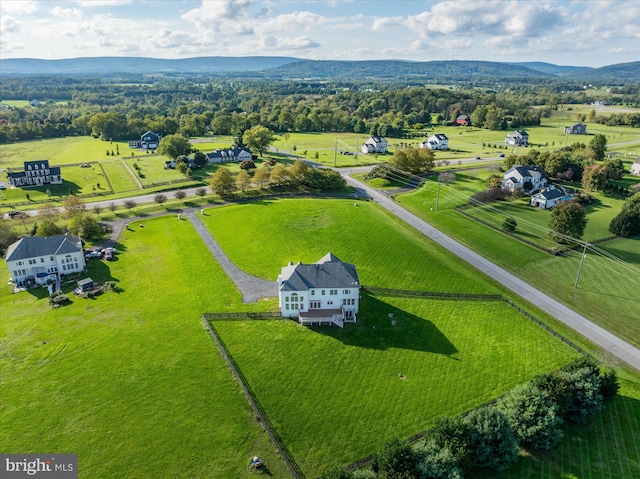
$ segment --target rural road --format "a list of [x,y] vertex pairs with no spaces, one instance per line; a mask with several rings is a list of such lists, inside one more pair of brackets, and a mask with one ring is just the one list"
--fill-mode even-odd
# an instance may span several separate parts
[[443,233],[408,211],[380,192],[356,180],[350,176],[357,169],[346,169],[339,172],[348,183],[359,190],[364,192],[376,202],[402,220],[468,263],[503,285],[524,299],[535,305],[590,340],[604,350],[640,371],[640,350],[629,344],[557,301],[510,273]]

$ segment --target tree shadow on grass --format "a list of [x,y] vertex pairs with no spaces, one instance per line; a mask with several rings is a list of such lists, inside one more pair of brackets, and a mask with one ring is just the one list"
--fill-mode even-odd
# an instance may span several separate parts
[[334,338],[348,345],[371,349],[386,350],[391,348],[404,349],[427,352],[449,356],[456,354],[458,350],[438,328],[428,319],[416,316],[369,294],[362,292],[362,296],[357,324],[347,323],[343,329],[335,327],[309,327],[314,331]]

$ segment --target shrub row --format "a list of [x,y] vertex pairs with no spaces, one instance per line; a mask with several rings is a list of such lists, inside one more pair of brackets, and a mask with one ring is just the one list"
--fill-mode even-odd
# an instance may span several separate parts
[[393,439],[386,442],[382,450],[374,455],[369,468],[352,471],[347,468],[334,469],[323,475],[323,479],[379,479],[402,478],[435,479],[461,479],[467,474],[481,470],[505,470],[517,460],[520,448],[532,450],[548,450],[557,444],[563,435],[562,425],[566,420],[578,424],[584,424],[598,411],[604,408],[605,400],[615,396],[619,388],[616,375],[613,370],[602,371],[596,361],[590,357],[582,356],[561,369],[537,377],[527,383],[518,386],[491,405],[474,410],[465,416],[438,419],[422,440],[412,445],[407,440]]

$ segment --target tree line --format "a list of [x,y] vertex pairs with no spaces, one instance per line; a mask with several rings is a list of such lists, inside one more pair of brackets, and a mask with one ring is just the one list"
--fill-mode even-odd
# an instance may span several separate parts
[[[39,106],[13,107],[0,111],[0,143],[59,137],[92,135],[107,140],[123,140],[136,139],[149,129],[164,135],[179,133],[186,137],[201,136],[209,132],[218,135],[234,135],[259,124],[275,132],[316,132],[325,131],[366,133],[401,138],[411,129],[420,129],[434,122],[445,124],[454,121],[459,114],[470,115],[475,126],[491,129],[516,128],[539,124],[541,115],[547,115],[561,103],[584,103],[589,100],[584,91],[566,91],[561,94],[541,85],[514,85],[506,89],[445,88],[347,82],[301,82],[266,80],[212,80],[203,84],[185,80],[169,80],[153,83],[127,84],[107,83],[99,80],[67,81],[63,79],[31,78],[27,79],[9,79],[0,86],[0,98],[35,99],[45,91],[50,101],[42,98]],[[637,116],[623,114],[615,117],[615,122],[638,125]],[[637,93],[633,92],[624,95],[624,102],[632,102]],[[547,109],[535,109],[534,105],[548,105]]]

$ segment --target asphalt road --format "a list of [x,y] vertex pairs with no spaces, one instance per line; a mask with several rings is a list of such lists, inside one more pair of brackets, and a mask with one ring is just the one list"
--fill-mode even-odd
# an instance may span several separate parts
[[419,231],[479,270],[497,281],[524,299],[535,305],[590,340],[604,350],[640,371],[640,350],[624,341],[552,298],[463,245],[435,228],[408,211],[380,192],[354,179],[350,175],[356,169],[347,169],[340,172],[348,183],[367,195],[383,207]]

